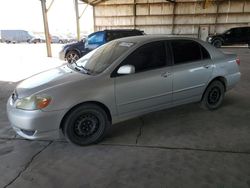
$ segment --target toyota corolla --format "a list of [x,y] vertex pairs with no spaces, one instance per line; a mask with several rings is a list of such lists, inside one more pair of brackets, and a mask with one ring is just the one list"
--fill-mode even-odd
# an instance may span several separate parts
[[208,44],[197,39],[181,38],[171,38],[164,36],[139,36],[119,39],[108,43],[96,49],[84,56],[75,63],[52,69],[29,78],[19,84],[7,102],[7,110],[9,119],[14,130],[21,136],[28,139],[53,139],[58,138],[61,132],[65,135],[66,139],[74,144],[83,145],[96,143],[102,140],[112,124],[113,124],[151,112],[184,104],[196,102],[200,102],[202,107],[210,110],[214,110],[221,106],[225,93],[236,85],[240,79],[239,62],[236,55],[226,54]]

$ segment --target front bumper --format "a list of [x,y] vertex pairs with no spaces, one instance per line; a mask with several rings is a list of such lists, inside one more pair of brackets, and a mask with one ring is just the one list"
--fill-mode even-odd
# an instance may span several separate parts
[[39,110],[31,111],[23,110],[15,108],[15,107],[12,103],[12,98],[10,97],[7,104],[7,114],[11,125],[16,132],[16,133],[22,137],[33,140],[36,139],[57,139],[61,138],[60,124],[65,112],[64,110],[47,112]]
[[213,39],[212,37],[207,37],[206,41],[211,44]]
[[59,59],[65,61],[66,57],[65,58],[66,54],[65,51],[62,49],[59,53]]

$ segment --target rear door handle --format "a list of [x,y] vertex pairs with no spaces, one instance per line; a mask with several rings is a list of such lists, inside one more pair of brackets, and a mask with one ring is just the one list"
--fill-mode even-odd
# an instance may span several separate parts
[[163,77],[165,77],[165,78],[170,76],[172,74],[170,72],[166,72],[160,75]]
[[207,69],[210,68],[211,65],[207,64],[209,65],[204,65],[203,67]]

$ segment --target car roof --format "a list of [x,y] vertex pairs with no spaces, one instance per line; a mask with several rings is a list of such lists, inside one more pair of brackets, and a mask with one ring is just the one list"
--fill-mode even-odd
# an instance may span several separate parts
[[186,40],[191,40],[199,42],[201,41],[198,39],[187,37],[175,37],[167,35],[141,35],[139,36],[134,36],[128,37],[117,39],[118,41],[125,42],[126,42],[143,43],[149,41],[149,42],[152,41],[157,40],[155,41],[160,40],[181,40],[179,39]]
[[196,38],[185,37],[179,36],[180,37],[175,37],[167,35],[143,35],[139,36],[136,36],[121,38],[115,40],[119,42],[136,43],[135,47],[136,46],[139,46],[149,42],[152,42],[162,40],[190,40],[195,41],[204,47],[211,53],[212,53],[214,58],[223,56],[223,53],[219,50],[215,48],[215,47],[208,43]]
[[134,29],[107,29],[103,31],[119,31],[117,32],[122,31],[140,31],[142,30]]
[[229,29],[240,29],[245,28],[243,29],[248,28],[250,28],[249,26],[243,26],[239,27],[234,27]]

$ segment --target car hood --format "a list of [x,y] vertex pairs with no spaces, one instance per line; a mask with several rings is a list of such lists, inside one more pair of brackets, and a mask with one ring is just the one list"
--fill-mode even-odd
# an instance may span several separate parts
[[64,45],[63,48],[64,49],[71,47],[85,46],[85,42],[79,41],[80,42],[75,42],[68,44]]
[[60,86],[64,86],[73,82],[84,79],[85,79],[91,76],[89,75],[80,73],[75,71],[71,69],[66,65],[61,66],[35,75],[23,81],[17,86],[16,91],[18,98],[22,98],[25,97],[51,89]]
[[222,36],[222,34],[220,33],[216,33],[214,34],[210,34],[207,36],[211,37],[218,36]]

